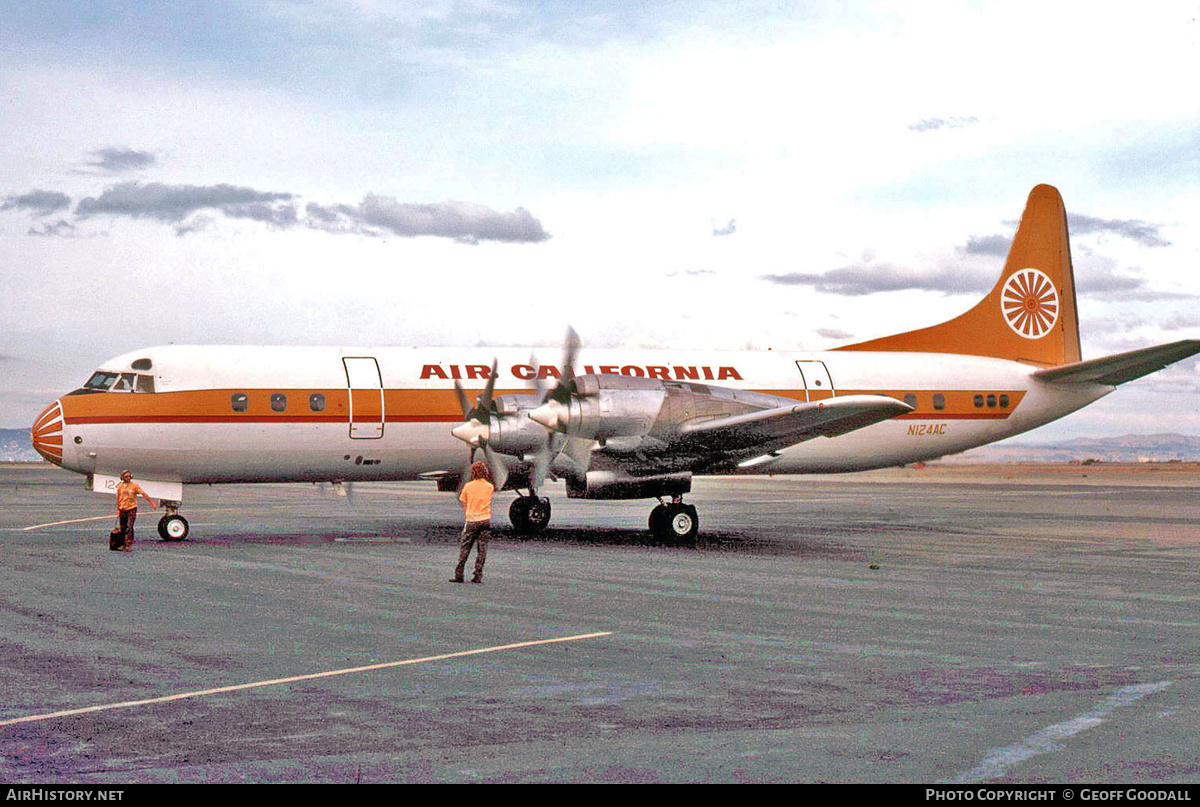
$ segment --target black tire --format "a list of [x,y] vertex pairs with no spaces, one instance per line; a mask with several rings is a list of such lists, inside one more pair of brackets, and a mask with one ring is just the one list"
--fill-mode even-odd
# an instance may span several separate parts
[[525,533],[529,532],[529,500],[525,497],[519,496],[511,503],[509,511],[509,518],[515,530],[519,533]]
[[551,508],[549,500],[543,497],[531,497],[527,498],[526,522],[529,533],[540,533],[547,527],[551,518]]
[[697,510],[694,506],[683,504],[672,504],[665,507],[665,511],[659,518],[657,523],[658,528],[655,532],[655,537],[664,543],[681,544],[693,543],[698,533],[699,523]]
[[661,504],[654,507],[648,517],[648,526],[652,535],[659,536],[664,532],[668,509],[667,505]]
[[182,516],[177,514],[163,516],[158,523],[158,531],[163,541],[170,542],[176,542],[185,540],[189,532],[189,525],[186,519]]

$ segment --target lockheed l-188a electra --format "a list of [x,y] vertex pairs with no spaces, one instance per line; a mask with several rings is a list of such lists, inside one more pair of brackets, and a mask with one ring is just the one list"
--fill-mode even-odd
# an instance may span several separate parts
[[499,349],[481,357],[479,348],[374,348],[171,346],[137,350],[104,362],[84,385],[48,406],[32,427],[33,444],[46,459],[88,477],[92,491],[112,493],[124,468],[166,508],[158,530],[165,540],[183,540],[189,530],[180,509],[185,484],[311,481],[341,483],[380,480],[428,480],[451,492],[462,483],[465,463],[482,450],[498,488],[518,492],[508,512],[515,528],[529,533],[548,526],[551,502],[539,493],[550,479],[562,479],[571,498],[660,500],[649,515],[650,530],[662,541],[691,539],[698,533],[698,510],[684,501],[695,475],[820,473],[858,471],[930,460],[1017,435],[1062,417],[1106,395],[1118,386],[1200,352],[1200,340],[1185,340],[1085,361],[1080,354],[1075,291],[1065,211],[1057,189],[1042,184],[1032,190],[998,282],[970,311],[942,324],[820,352],[721,353],[685,351],[582,350],[572,331],[556,364],[541,363],[524,348]]

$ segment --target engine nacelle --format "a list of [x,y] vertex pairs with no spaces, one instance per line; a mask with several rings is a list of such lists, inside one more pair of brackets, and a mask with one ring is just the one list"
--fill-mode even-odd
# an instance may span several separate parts
[[530,411],[539,405],[538,397],[531,395],[506,395],[494,399],[495,411],[489,418],[489,429],[488,444],[493,450],[507,455],[520,456],[534,453],[541,449],[547,442],[546,430],[527,416]]
[[612,438],[642,436],[648,433],[658,418],[666,396],[666,390],[658,379],[603,375],[586,375],[575,378],[576,391],[565,405],[559,403],[555,413],[557,422],[554,427],[574,437],[602,441]]
[[681,495],[691,491],[691,473],[687,472],[641,477],[636,477],[619,470],[590,470],[581,478],[567,478],[567,492],[569,498],[599,499],[638,499]]

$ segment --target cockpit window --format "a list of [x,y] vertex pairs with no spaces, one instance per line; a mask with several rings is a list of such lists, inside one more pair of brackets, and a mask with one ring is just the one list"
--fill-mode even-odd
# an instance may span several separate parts
[[110,389],[115,381],[119,378],[119,374],[110,372],[96,371],[84,385],[84,389],[95,390],[106,390]]
[[153,375],[134,373],[120,373],[104,371],[96,371],[84,385],[83,389],[87,391],[102,391],[152,393],[155,391],[154,379]]

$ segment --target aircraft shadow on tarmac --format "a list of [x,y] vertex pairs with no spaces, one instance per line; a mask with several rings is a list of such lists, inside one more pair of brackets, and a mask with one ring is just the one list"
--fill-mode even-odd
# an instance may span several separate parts
[[[730,552],[755,555],[836,558],[862,560],[867,554],[863,548],[848,545],[830,535],[802,537],[793,532],[783,532],[769,528],[702,532],[693,540],[680,543],[664,543],[645,529],[589,526],[579,528],[565,527],[551,528],[535,535],[525,535],[509,530],[496,530],[496,538],[515,544],[526,543],[555,544],[603,547],[637,547],[672,552]],[[447,540],[455,543],[459,534],[455,531],[448,535]]]
[[[657,539],[646,529],[611,527],[553,527],[535,535],[522,534],[507,526],[493,529],[492,540],[497,544],[518,547],[523,544],[576,546],[645,548],[669,552],[732,552],[758,555],[827,558],[861,561],[871,554],[866,547],[847,542],[845,530],[831,529],[816,531],[810,527],[805,535],[771,528],[703,532],[690,542],[666,544]],[[283,530],[248,526],[233,530],[196,531],[186,540],[177,544],[148,540],[138,544],[159,544],[165,549],[174,546],[215,546],[239,544],[264,544],[286,546],[314,546],[324,544],[406,544],[455,546],[461,532],[457,525],[431,522],[395,522],[383,521],[367,524],[344,523],[315,530]]]

